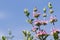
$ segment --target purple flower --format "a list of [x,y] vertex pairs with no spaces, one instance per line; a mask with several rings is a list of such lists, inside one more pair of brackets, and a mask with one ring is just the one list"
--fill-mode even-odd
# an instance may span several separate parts
[[57,18],[52,16],[50,18],[50,22],[52,23],[57,21]]
[[42,21],[40,20],[35,20],[34,23],[36,26],[41,26],[42,25]]
[[42,30],[41,30],[37,32],[36,36],[38,37],[47,35],[46,31]]
[[40,16],[40,12],[33,12],[33,17],[38,18]]
[[37,29],[35,25],[32,29],[32,30],[34,33]]

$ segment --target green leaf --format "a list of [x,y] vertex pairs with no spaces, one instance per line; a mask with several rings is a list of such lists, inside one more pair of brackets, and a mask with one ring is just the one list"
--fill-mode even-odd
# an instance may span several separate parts
[[6,37],[4,36],[2,36],[2,40],[6,40]]
[[28,37],[28,40],[32,40],[32,38],[30,37]]
[[31,36],[31,33],[27,31],[28,38],[29,37]]
[[43,17],[47,17],[47,14],[45,13],[44,12]]
[[50,35],[45,35],[44,40],[46,40],[46,38]]
[[34,19],[31,19],[26,21],[29,22],[31,24],[32,24]]
[[26,30],[22,31],[25,37],[26,36],[27,36]]

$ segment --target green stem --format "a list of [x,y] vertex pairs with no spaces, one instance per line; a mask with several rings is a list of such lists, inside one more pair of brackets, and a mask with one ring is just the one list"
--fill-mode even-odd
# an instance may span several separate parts
[[26,40],[26,37],[24,37],[24,40]]
[[27,39],[28,40],[28,36]]

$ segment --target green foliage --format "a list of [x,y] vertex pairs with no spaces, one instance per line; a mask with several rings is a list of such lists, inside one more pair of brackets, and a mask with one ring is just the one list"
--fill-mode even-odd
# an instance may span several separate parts
[[34,37],[30,35],[32,34],[28,31],[24,30],[23,33],[25,37],[25,40],[32,40],[33,38]]
[[59,38],[58,33],[54,33],[54,35],[53,35],[55,40],[57,40]]
[[22,31],[25,37],[26,36],[27,36],[26,30]]
[[28,23],[32,24],[34,19],[28,19],[27,22],[30,22]]
[[28,40],[32,40],[34,38],[32,37],[28,37]]
[[2,36],[2,40],[6,40],[6,37],[4,36]]

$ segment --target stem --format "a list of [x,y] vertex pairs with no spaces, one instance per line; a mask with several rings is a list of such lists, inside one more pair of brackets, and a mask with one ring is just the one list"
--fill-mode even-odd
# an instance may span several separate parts
[[24,40],[26,40],[26,37],[24,37]]
[[27,39],[28,40],[28,36]]
[[57,40],[59,39],[55,39],[53,40]]
[[30,17],[27,18],[30,19]]
[[40,25],[39,27],[39,32],[40,30]]
[[53,21],[53,25],[55,29],[55,23]]
[[42,35],[42,40],[43,40],[43,36]]
[[32,27],[34,27],[33,22],[32,25],[31,23]]

